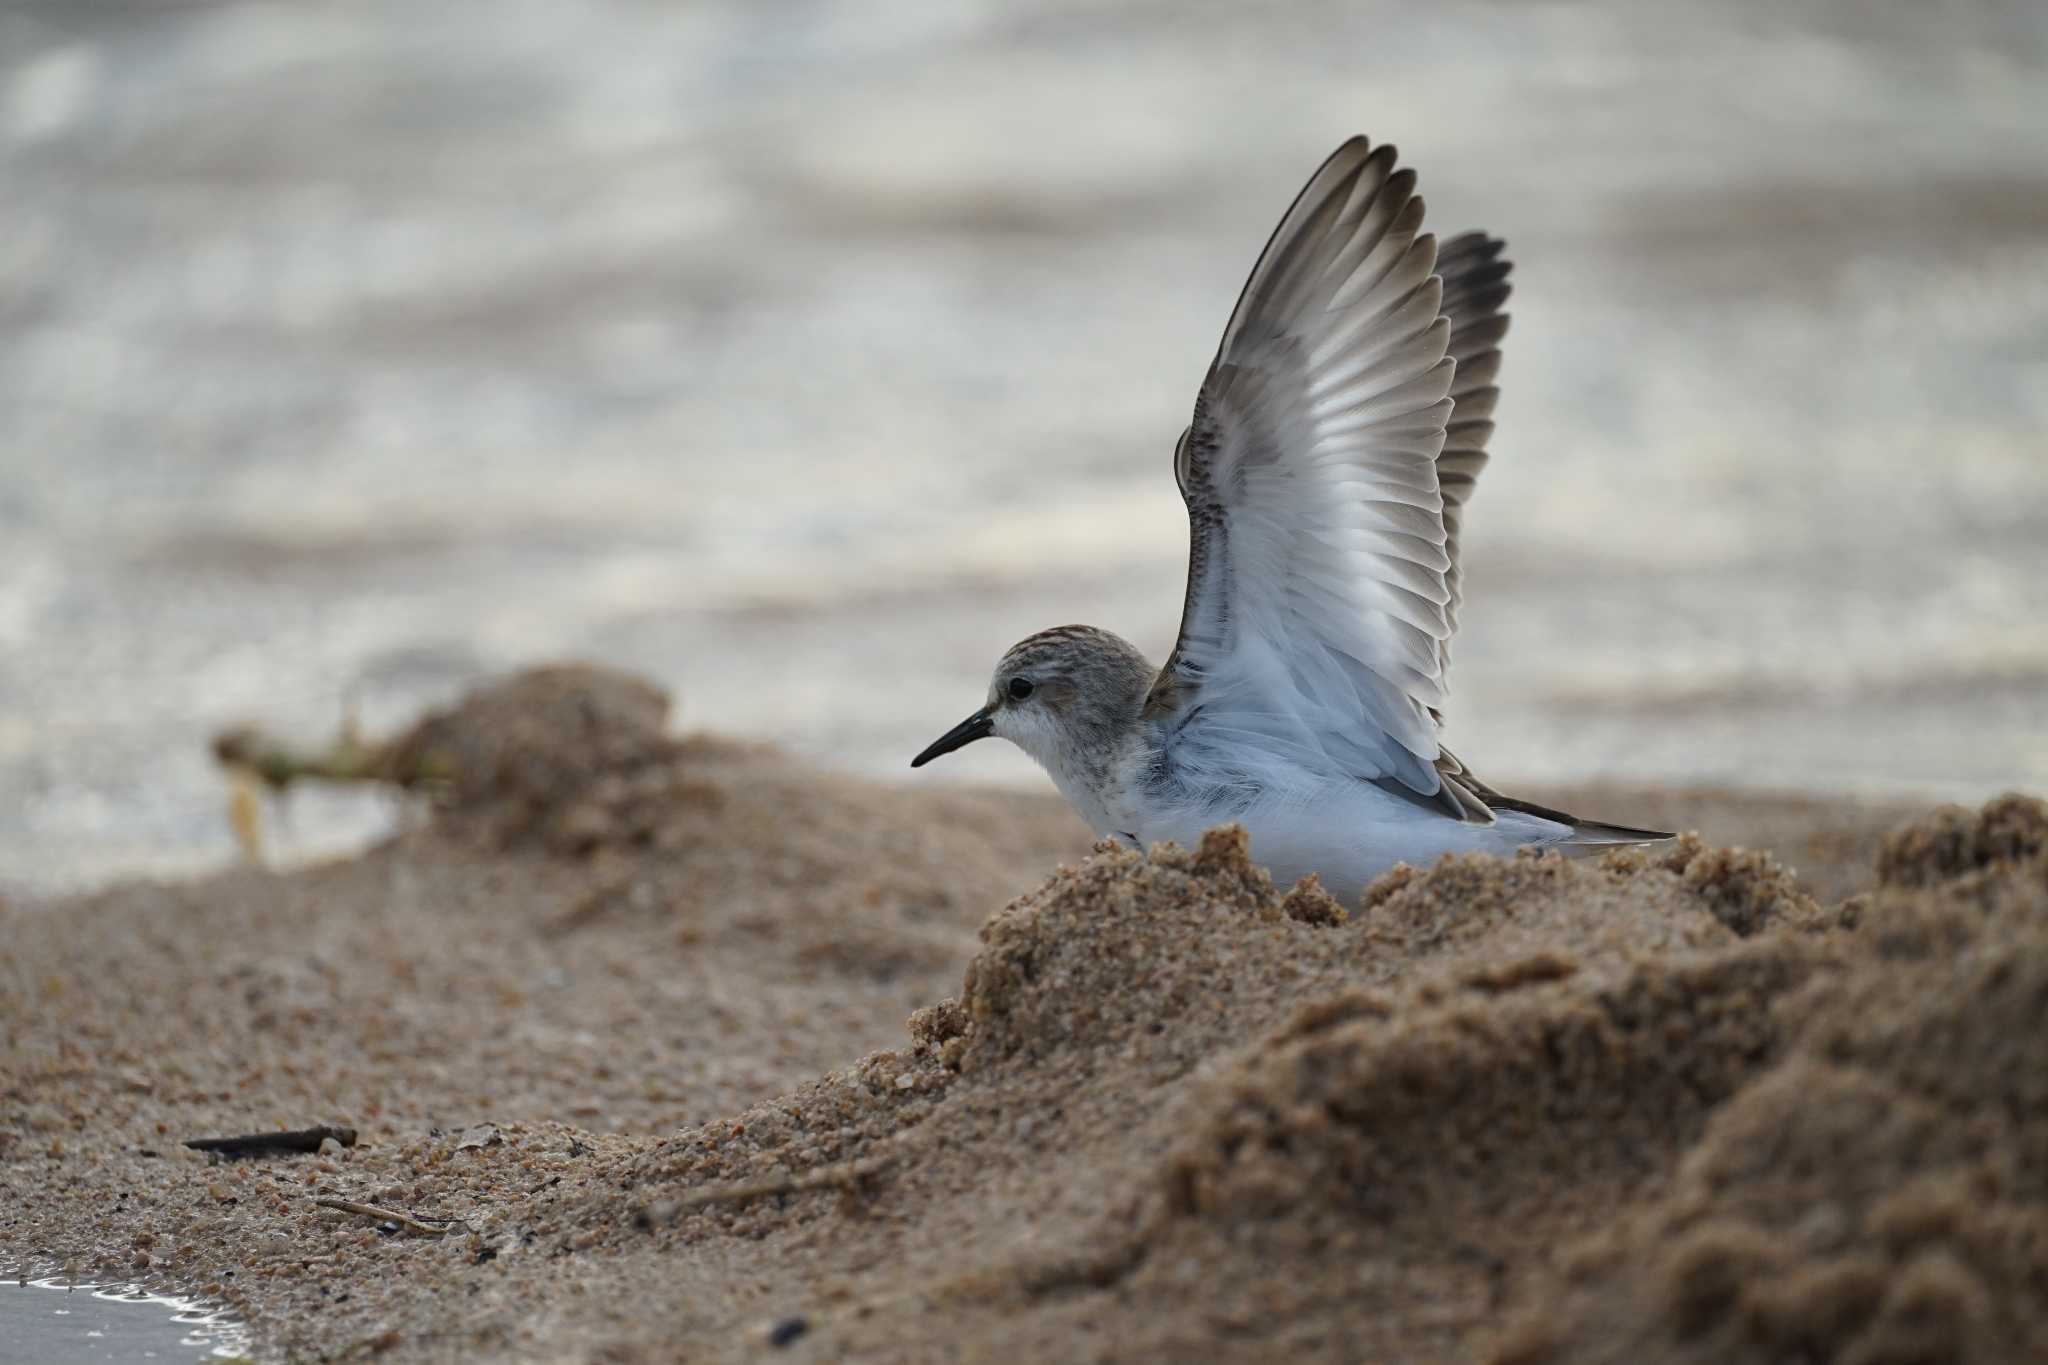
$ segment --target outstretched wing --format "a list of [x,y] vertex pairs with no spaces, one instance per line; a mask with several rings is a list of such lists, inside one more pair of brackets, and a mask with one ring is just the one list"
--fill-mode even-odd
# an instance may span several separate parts
[[1453,406],[1452,330],[1413,172],[1396,169],[1395,150],[1354,138],[1326,160],[1289,209],[1250,276],[1196,401],[1194,419],[1176,453],[1176,472],[1191,520],[1190,572],[1180,637],[1148,699],[1147,716],[1162,728],[1170,773],[1202,789],[1284,785],[1301,772],[1356,776],[1478,821],[1492,816],[1439,745],[1435,710],[1443,701],[1443,648],[1451,633],[1453,596],[1438,467]]

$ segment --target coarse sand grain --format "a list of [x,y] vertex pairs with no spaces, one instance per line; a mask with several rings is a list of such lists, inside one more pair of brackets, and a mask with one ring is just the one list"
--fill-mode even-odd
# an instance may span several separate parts
[[[2048,808],[2021,796],[1905,822],[1896,808],[1715,792],[1573,793],[1575,803],[1705,832],[1598,860],[1452,858],[1387,875],[1355,906],[1269,880],[1230,828],[1187,850],[1098,847],[1052,797],[868,783],[809,770],[764,748],[666,732],[666,698],[634,678],[567,666],[508,679],[392,742],[391,776],[423,780],[431,816],[364,857],[280,875],[253,869],[0,910],[0,1261],[16,1269],[134,1280],[209,1296],[245,1314],[263,1358],[290,1361],[1044,1360],[1643,1362],[2023,1361],[2048,1334]],[[359,1142],[301,1156],[213,1161],[183,1140],[329,1122],[357,1129]]]

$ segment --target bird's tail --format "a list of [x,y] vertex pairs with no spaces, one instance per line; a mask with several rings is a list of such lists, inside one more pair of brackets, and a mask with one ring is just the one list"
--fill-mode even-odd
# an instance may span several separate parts
[[1585,820],[1573,820],[1571,824],[1571,835],[1559,845],[1560,850],[1570,855],[1591,855],[1624,846],[1660,842],[1676,837],[1673,833]]
[[1673,833],[1582,819],[1563,811],[1507,796],[1481,784],[1473,783],[1468,775],[1465,780],[1476,788],[1481,796],[1495,812],[1511,811],[1564,826],[1569,832],[1562,838],[1547,838],[1539,841],[1570,856],[1585,856],[1624,846],[1664,841],[1676,837]]

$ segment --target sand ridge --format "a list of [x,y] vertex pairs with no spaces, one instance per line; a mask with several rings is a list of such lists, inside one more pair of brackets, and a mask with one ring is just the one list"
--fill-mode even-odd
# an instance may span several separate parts
[[[857,1360],[2018,1360],[2045,1333],[2048,809],[2024,797],[1930,816],[1880,844],[1885,815],[1845,806],[1694,798],[1701,826],[1773,827],[1806,867],[1693,839],[1598,860],[1454,858],[1382,879],[1358,907],[1271,883],[1228,830],[1189,850],[1096,848],[1052,799],[874,785],[812,773],[761,748],[667,735],[660,694],[617,674],[565,668],[524,675],[423,723],[389,750],[435,791],[434,818],[364,858],[283,876],[254,871],[0,911],[0,1258],[161,1280],[239,1305],[277,1359],[502,1360],[838,1359]],[[333,1120],[361,1131],[357,1148],[311,1157],[208,1163],[179,1138]],[[440,1238],[318,1207],[325,1196],[459,1221]]]

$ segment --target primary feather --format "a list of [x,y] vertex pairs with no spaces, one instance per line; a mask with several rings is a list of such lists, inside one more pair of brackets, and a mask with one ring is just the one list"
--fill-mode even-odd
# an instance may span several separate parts
[[[1487,444],[1493,432],[1492,414],[1499,395],[1500,346],[1510,319],[1499,310],[1509,296],[1511,263],[1502,258],[1505,242],[1471,231],[1450,240],[1438,251],[1437,270],[1444,283],[1441,309],[1451,328],[1448,352],[1457,365],[1450,393],[1453,405],[1443,448],[1436,461],[1448,560],[1446,618],[1452,635],[1457,629],[1462,582],[1458,545],[1463,510],[1488,459]],[[1448,666],[1450,635],[1445,636],[1439,647],[1440,682]]]

